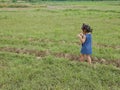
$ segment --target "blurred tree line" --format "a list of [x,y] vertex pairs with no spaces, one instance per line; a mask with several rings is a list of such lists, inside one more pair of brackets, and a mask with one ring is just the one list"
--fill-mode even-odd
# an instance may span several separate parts
[[46,1],[120,1],[118,0],[21,0],[24,1],[33,2]]
[[[24,1],[33,2],[46,1],[120,1],[118,0],[21,0]],[[16,0],[16,1],[17,1],[18,0]]]
[[120,1],[118,0],[0,0],[0,2],[7,2],[5,1],[14,2],[34,2],[47,1]]

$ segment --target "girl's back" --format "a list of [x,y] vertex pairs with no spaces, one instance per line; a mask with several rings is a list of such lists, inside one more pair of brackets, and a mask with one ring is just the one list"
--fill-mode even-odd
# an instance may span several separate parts
[[81,53],[86,54],[92,54],[92,36],[90,33],[85,35],[86,36],[86,40],[85,41],[82,45]]

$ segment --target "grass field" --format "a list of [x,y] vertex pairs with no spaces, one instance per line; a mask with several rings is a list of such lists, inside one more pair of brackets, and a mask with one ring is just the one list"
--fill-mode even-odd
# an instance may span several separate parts
[[[120,90],[120,29],[120,2],[118,1],[114,2],[112,1],[110,2],[53,2],[29,3],[24,3],[10,4],[0,3],[0,9],[0,90]],[[83,23],[90,24],[93,29],[93,56],[92,54],[93,60],[93,65],[91,66],[86,63],[81,63],[77,61],[79,56],[80,47],[81,47],[78,39],[76,36],[81,30],[80,28]]]

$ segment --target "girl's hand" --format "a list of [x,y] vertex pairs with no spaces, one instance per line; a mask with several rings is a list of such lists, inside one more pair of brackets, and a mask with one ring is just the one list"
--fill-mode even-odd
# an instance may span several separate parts
[[77,35],[79,38],[82,44],[83,43],[84,43],[86,39],[86,36],[82,33],[81,33]]
[[78,34],[77,37],[82,38],[81,34]]
[[84,34],[82,33],[79,34],[83,37]]

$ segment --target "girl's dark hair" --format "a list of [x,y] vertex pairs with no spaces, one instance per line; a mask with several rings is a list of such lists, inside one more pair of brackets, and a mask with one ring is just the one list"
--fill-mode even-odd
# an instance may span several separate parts
[[92,34],[92,30],[90,26],[86,24],[83,23],[82,27],[81,28],[82,30],[86,30],[86,32],[91,32]]

